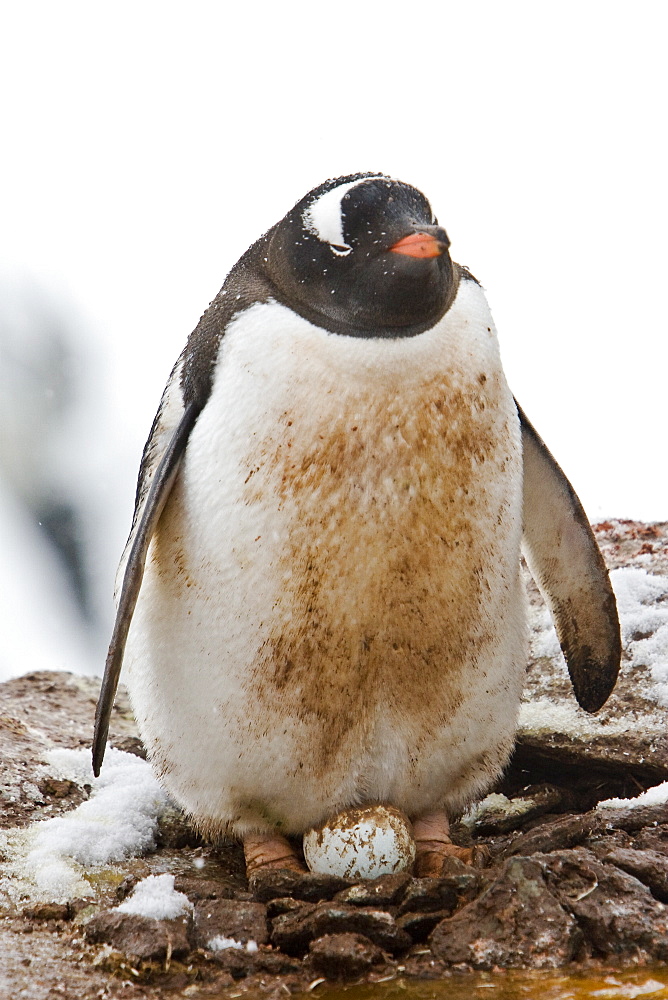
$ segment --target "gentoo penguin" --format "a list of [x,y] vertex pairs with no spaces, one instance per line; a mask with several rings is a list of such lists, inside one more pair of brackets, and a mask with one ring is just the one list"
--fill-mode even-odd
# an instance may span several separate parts
[[123,585],[96,718],[93,767],[99,773],[122,660],[134,710],[151,762],[165,787],[207,835],[234,834],[243,840],[249,873],[263,866],[299,867],[289,836],[302,833],[351,805],[386,803],[402,809],[413,822],[419,874],[439,874],[445,856],[457,850],[449,840],[448,817],[491,786],[511,754],[526,665],[526,611],[519,561],[522,538],[530,566],[552,610],[578,702],[590,713],[601,707],[615,684],[620,659],[619,627],[609,577],[580,503],[564,475],[514,400],[503,374],[493,321],[480,283],[450,258],[448,237],[421,191],[382,174],[357,174],[325,182],[307,195],[241,257],[192,334],[171,375],[143,454],[132,530],[119,573]]

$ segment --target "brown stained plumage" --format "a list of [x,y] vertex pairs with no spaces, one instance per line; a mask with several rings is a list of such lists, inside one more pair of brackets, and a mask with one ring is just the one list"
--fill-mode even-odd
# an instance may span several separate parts
[[[483,605],[488,599],[486,578],[491,569],[498,573],[494,533],[481,545],[480,520],[500,521],[502,504],[490,498],[487,512],[479,468],[490,462],[502,479],[509,452],[501,443],[512,435],[496,408],[497,379],[479,378],[480,390],[460,386],[452,376],[442,376],[391,399],[371,393],[342,399],[338,408],[328,399],[321,421],[309,414],[285,411],[281,425],[252,452],[244,478],[246,504],[266,504],[268,496],[294,516],[285,539],[281,569],[290,572],[290,583],[279,601],[290,610],[290,624],[272,627],[260,648],[256,666],[248,680],[258,700],[258,721],[263,717],[262,704],[284,703],[299,719],[319,721],[319,746],[310,748],[312,764],[325,774],[333,753],[340,752],[349,733],[366,723],[366,740],[373,740],[376,708],[391,718],[410,719],[416,760],[424,737],[445,724],[471,687],[471,666],[488,643]],[[493,469],[485,469],[484,481],[494,477]]]

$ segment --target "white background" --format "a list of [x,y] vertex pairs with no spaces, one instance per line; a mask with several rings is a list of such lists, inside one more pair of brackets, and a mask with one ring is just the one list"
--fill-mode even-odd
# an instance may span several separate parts
[[129,524],[139,454],[169,370],[191,329],[240,253],[309,189],[328,177],[363,170],[385,171],[424,190],[449,233],[454,258],[469,266],[488,291],[511,387],[577,489],[591,520],[609,516],[668,519],[664,438],[668,360],[665,295],[667,207],[665,4],[658,3],[572,2],[273,3],[23,2],[5,6],[0,23],[0,276],[36,280],[76,316],[87,419],[65,445],[73,482],[97,495],[92,537],[98,553],[93,580],[109,618],[114,567]]

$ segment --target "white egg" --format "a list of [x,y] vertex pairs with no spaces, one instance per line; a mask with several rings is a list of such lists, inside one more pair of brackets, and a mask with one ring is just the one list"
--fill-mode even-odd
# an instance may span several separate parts
[[308,831],[304,836],[304,854],[309,869],[314,872],[356,878],[373,879],[383,875],[400,871],[411,866],[415,858],[415,845],[409,820],[401,811],[391,806],[374,805],[366,807],[346,810],[331,819],[322,827]]

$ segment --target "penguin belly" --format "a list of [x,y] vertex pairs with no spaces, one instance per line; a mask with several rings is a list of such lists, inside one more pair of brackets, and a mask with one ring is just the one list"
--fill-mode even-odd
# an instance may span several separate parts
[[178,478],[154,536],[126,651],[128,685],[142,738],[165,787],[208,834],[277,830],[297,834],[349,805],[378,801],[394,804],[412,817],[440,808],[458,809],[497,778],[511,751],[526,662],[524,593],[519,573],[522,520],[522,458],[517,411],[501,370],[494,328],[481,290],[472,282],[462,282],[454,304],[437,326],[415,337],[385,340],[329,334],[274,302],[255,305],[232,322],[221,345],[211,395],[194,428]]

